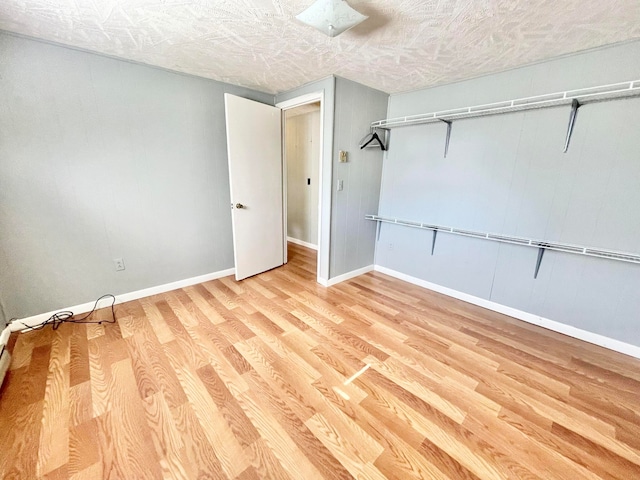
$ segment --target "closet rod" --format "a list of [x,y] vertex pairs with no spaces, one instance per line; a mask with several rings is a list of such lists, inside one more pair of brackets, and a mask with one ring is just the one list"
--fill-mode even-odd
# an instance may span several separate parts
[[640,80],[631,81],[554,93],[521,98],[499,102],[434,112],[379,120],[371,123],[371,128],[391,128],[439,122],[442,120],[449,121],[482,116],[553,107],[563,105],[570,105],[576,100],[582,105],[590,103],[629,97],[640,96]]
[[[605,249],[581,246],[557,242],[553,242],[506,235],[476,231],[445,226],[424,223],[385,217],[374,215],[366,215],[365,219],[378,222],[378,226],[382,223],[387,223],[416,228],[476,238],[484,239],[493,241],[537,248],[539,249],[539,254],[535,274],[537,276],[544,251],[549,250],[559,251],[563,252],[631,263],[640,264],[640,254],[629,253]],[[434,234],[431,249],[432,255],[434,250],[436,237]]]

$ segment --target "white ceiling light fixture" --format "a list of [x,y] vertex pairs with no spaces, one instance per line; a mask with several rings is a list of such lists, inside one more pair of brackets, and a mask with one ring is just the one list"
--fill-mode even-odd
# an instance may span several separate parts
[[305,10],[296,16],[298,20],[317,29],[330,37],[334,37],[355,26],[369,17],[360,13],[348,5],[346,1],[342,0],[318,0]]

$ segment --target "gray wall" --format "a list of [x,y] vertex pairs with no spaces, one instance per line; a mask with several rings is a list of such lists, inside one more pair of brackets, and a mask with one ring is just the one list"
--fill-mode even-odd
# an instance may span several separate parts
[[[323,168],[321,189],[324,201],[330,200],[330,205],[322,205],[323,212],[330,210],[330,217],[323,214],[320,244],[329,245],[329,256],[326,269],[320,251],[319,258],[321,267],[320,276],[324,278],[333,278],[373,263],[375,248],[375,227],[364,220],[364,215],[377,208],[382,164],[382,152],[378,150],[359,150],[358,142],[369,130],[370,122],[386,116],[388,94],[339,77],[331,77],[276,96],[276,104],[309,93],[324,91],[324,124],[323,165],[331,164],[331,169]],[[338,163],[338,150],[349,151],[349,163]],[[336,192],[337,180],[344,180],[344,191]]]
[[[233,267],[232,240],[223,97],[225,91],[273,105],[273,96],[199,78],[188,76],[0,33],[0,230],[0,290],[7,317],[22,317],[90,301],[105,293],[119,294]],[[116,273],[112,259],[123,256],[127,270]]]
[[[370,122],[386,117],[387,105],[389,96],[385,93],[342,78],[336,77],[336,99],[333,158],[333,180],[330,270],[332,278],[373,264],[375,249],[375,224],[364,219],[365,214],[375,213],[379,199],[383,152],[379,149],[360,149],[358,143],[369,130]],[[339,150],[348,151],[348,163],[338,163]],[[337,191],[338,180],[343,180],[343,191]]]
[[300,108],[305,108],[305,113],[297,114],[295,109],[288,110],[285,123],[285,153],[287,173],[286,177],[287,187],[287,236],[317,246],[318,240],[319,167],[320,143],[320,110],[318,106],[314,111],[307,111],[305,106]]
[[[322,107],[323,136],[322,151],[322,165],[331,165],[332,160],[334,129],[335,83],[335,79],[332,75],[321,80],[307,84],[295,89],[276,95],[275,100],[276,104],[297,98],[304,95],[323,91],[324,99]],[[320,241],[318,258],[319,266],[319,277],[323,279],[329,279],[329,256],[331,248],[330,244],[331,216],[331,206],[330,201],[332,193],[332,180],[330,168],[323,168],[321,182],[322,198],[325,203],[321,206],[322,210]],[[327,252],[321,250],[324,245]]]
[[[454,122],[448,158],[443,159],[445,124],[397,128],[392,131],[391,146],[384,163],[382,188],[379,207],[380,215],[499,233],[640,253],[640,98],[587,105],[579,110],[577,123],[569,153],[562,152],[570,107],[565,107],[466,120]],[[383,224],[375,263],[419,278],[605,336],[640,346],[640,266],[549,251],[545,255],[537,281],[532,279],[538,250],[443,234],[438,235],[435,255],[430,257],[431,232]],[[640,78],[640,42],[636,42],[555,60],[465,82],[389,97],[389,117],[409,115]]]

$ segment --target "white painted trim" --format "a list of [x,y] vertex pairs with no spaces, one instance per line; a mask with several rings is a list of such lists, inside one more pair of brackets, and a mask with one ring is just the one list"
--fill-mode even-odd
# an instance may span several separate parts
[[11,356],[8,350],[4,348],[8,343],[11,332],[10,327],[6,326],[0,335],[0,354],[0,387],[1,387],[5,377],[7,371],[11,362]]
[[0,350],[2,346],[6,346],[8,343],[11,332],[11,330],[8,326],[4,328],[4,329],[0,335]]
[[373,270],[430,290],[515,318],[574,338],[640,359],[640,347],[633,345],[595,333],[584,330],[510,307],[446,287],[435,284],[376,264]]
[[[276,104],[276,107],[281,108],[283,112],[289,109],[315,102],[320,102],[320,137],[319,162],[318,217],[318,235],[317,282],[325,286],[329,283],[329,263],[331,200],[332,190],[331,186],[332,170],[332,157],[325,161],[325,136],[333,133],[325,131],[325,94],[324,89],[319,91],[299,96]],[[286,168],[286,159],[283,163],[283,168]],[[283,171],[283,175],[287,172]]]
[[280,109],[281,131],[281,160],[282,210],[282,219],[283,243],[283,264],[288,263],[288,242],[287,238],[288,228],[288,165],[286,140],[287,118],[284,110]]
[[321,284],[327,287],[334,285],[353,278],[364,274],[370,272],[374,270],[374,265],[370,265],[362,268],[331,278],[325,283],[327,284],[321,282]]
[[322,96],[323,92],[318,91],[313,93],[305,94],[295,98],[278,103],[275,106],[284,110],[292,109],[293,108],[322,100]]
[[292,237],[287,236],[287,241],[313,250],[318,250],[318,246]]
[[[229,269],[186,279],[131,292],[117,295],[115,304],[119,304],[130,301],[174,290],[205,282],[228,276],[235,274],[235,268]],[[9,325],[11,331],[29,331],[32,327],[40,324],[49,318],[55,313],[65,310],[71,311],[75,314],[80,314],[90,312],[96,302],[94,301],[66,308],[62,308],[52,311],[16,320]],[[110,300],[106,300],[107,304],[110,304]]]
[[[330,240],[332,192],[333,146],[333,133],[335,113],[334,110],[334,105],[327,105],[325,99],[325,93],[322,89],[321,97],[320,124],[321,128],[319,176],[320,181],[319,190],[318,215],[318,245],[317,268],[317,282],[328,282],[330,269]],[[325,131],[325,111],[329,111],[331,109],[330,123],[331,127],[329,131]],[[327,137],[330,141],[329,153],[325,151],[325,140]],[[335,103],[335,78],[333,78],[333,99]]]
[[5,349],[0,356],[0,387],[1,387],[11,362],[11,356],[8,350]]

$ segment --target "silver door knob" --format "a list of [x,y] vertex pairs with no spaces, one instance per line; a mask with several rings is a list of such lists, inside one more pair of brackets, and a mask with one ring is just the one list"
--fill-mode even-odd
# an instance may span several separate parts
[[235,206],[235,208],[240,209],[241,209],[245,208],[243,204],[239,203],[238,202]]

